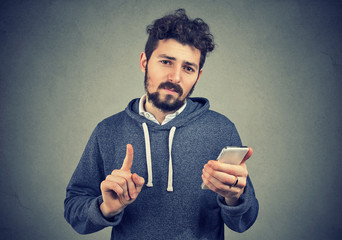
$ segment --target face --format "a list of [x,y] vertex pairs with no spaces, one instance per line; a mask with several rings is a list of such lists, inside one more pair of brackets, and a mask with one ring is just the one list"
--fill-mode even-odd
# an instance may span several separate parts
[[145,74],[145,91],[146,89],[148,103],[151,103],[155,107],[164,112],[170,112],[175,111],[183,105],[186,98],[190,95],[202,72],[199,68],[200,54],[201,56],[200,50],[188,45],[183,45],[172,38],[167,40],[160,40],[157,47],[153,52],[147,64],[146,53],[142,53],[140,60],[140,65],[141,69]]

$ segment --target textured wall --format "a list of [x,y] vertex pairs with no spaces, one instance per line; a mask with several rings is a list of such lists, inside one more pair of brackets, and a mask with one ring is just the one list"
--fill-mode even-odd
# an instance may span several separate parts
[[93,129],[99,121],[123,109],[130,99],[143,95],[143,76],[139,68],[139,56],[146,40],[145,27],[154,19],[183,6],[191,17],[201,17],[209,23],[218,45],[216,50],[207,59],[202,77],[193,95],[210,98],[212,108],[226,115],[236,124],[244,143],[254,148],[255,154],[248,164],[249,171],[254,183],[260,203],[260,214],[256,223],[247,233],[239,234],[227,231],[228,239],[282,240],[293,239],[335,239],[342,234],[342,214],[338,206],[342,201],[340,174],[341,170],[342,116],[341,112],[342,48],[342,1],[244,1],[205,0],[195,1],[31,1],[0,1],[0,10],[0,207],[1,212],[0,225],[0,239],[109,239],[109,229],[87,236],[82,236],[73,231],[63,218],[63,204],[66,186]]

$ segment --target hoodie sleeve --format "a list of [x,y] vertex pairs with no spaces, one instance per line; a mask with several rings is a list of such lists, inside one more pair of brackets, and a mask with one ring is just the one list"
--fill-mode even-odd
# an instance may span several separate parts
[[66,190],[66,198],[64,202],[64,216],[67,221],[79,234],[86,234],[96,232],[108,226],[115,226],[120,223],[123,213],[122,212],[113,218],[109,220],[103,217],[99,207],[102,202],[103,202],[100,187],[101,183],[105,178],[102,159],[99,148],[95,129],[89,140],[78,165],[70,180]]
[[[223,220],[228,227],[232,230],[240,233],[245,231],[251,227],[254,223],[258,215],[259,206],[251,180],[248,175],[246,186],[244,192],[239,199],[239,204],[236,206],[228,206],[225,202],[225,198],[219,195],[218,194],[217,201],[221,209],[221,215]],[[242,144],[238,132],[233,124],[233,129],[230,140],[233,146],[242,146]]]
[[240,233],[245,231],[251,227],[254,223],[258,215],[259,206],[258,201],[255,195],[254,189],[251,181],[249,177],[247,177],[247,184],[244,193],[240,197],[238,206],[228,206],[225,202],[225,198],[219,195],[218,194],[217,201],[221,209],[221,215],[223,220],[228,227],[232,230]]

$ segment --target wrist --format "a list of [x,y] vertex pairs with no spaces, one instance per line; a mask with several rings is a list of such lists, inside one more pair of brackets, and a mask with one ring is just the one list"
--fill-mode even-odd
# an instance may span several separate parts
[[234,199],[228,198],[225,197],[225,201],[228,206],[237,206],[238,204],[238,199]]
[[100,210],[104,218],[108,219],[112,218],[122,212],[124,208],[116,210],[117,211],[114,211],[107,207],[105,203],[103,202],[100,206]]

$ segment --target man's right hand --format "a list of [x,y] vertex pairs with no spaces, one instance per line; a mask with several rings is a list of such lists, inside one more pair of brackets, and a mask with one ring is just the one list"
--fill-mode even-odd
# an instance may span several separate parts
[[144,178],[141,177],[135,173],[133,174],[131,173],[131,169],[133,161],[133,148],[131,144],[127,144],[126,156],[123,162],[121,169],[116,169],[109,175],[106,178],[101,184],[101,190],[103,199],[103,203],[100,205],[100,209],[104,217],[110,218],[118,214],[128,205],[132,203],[136,199],[140,192],[145,182]]

